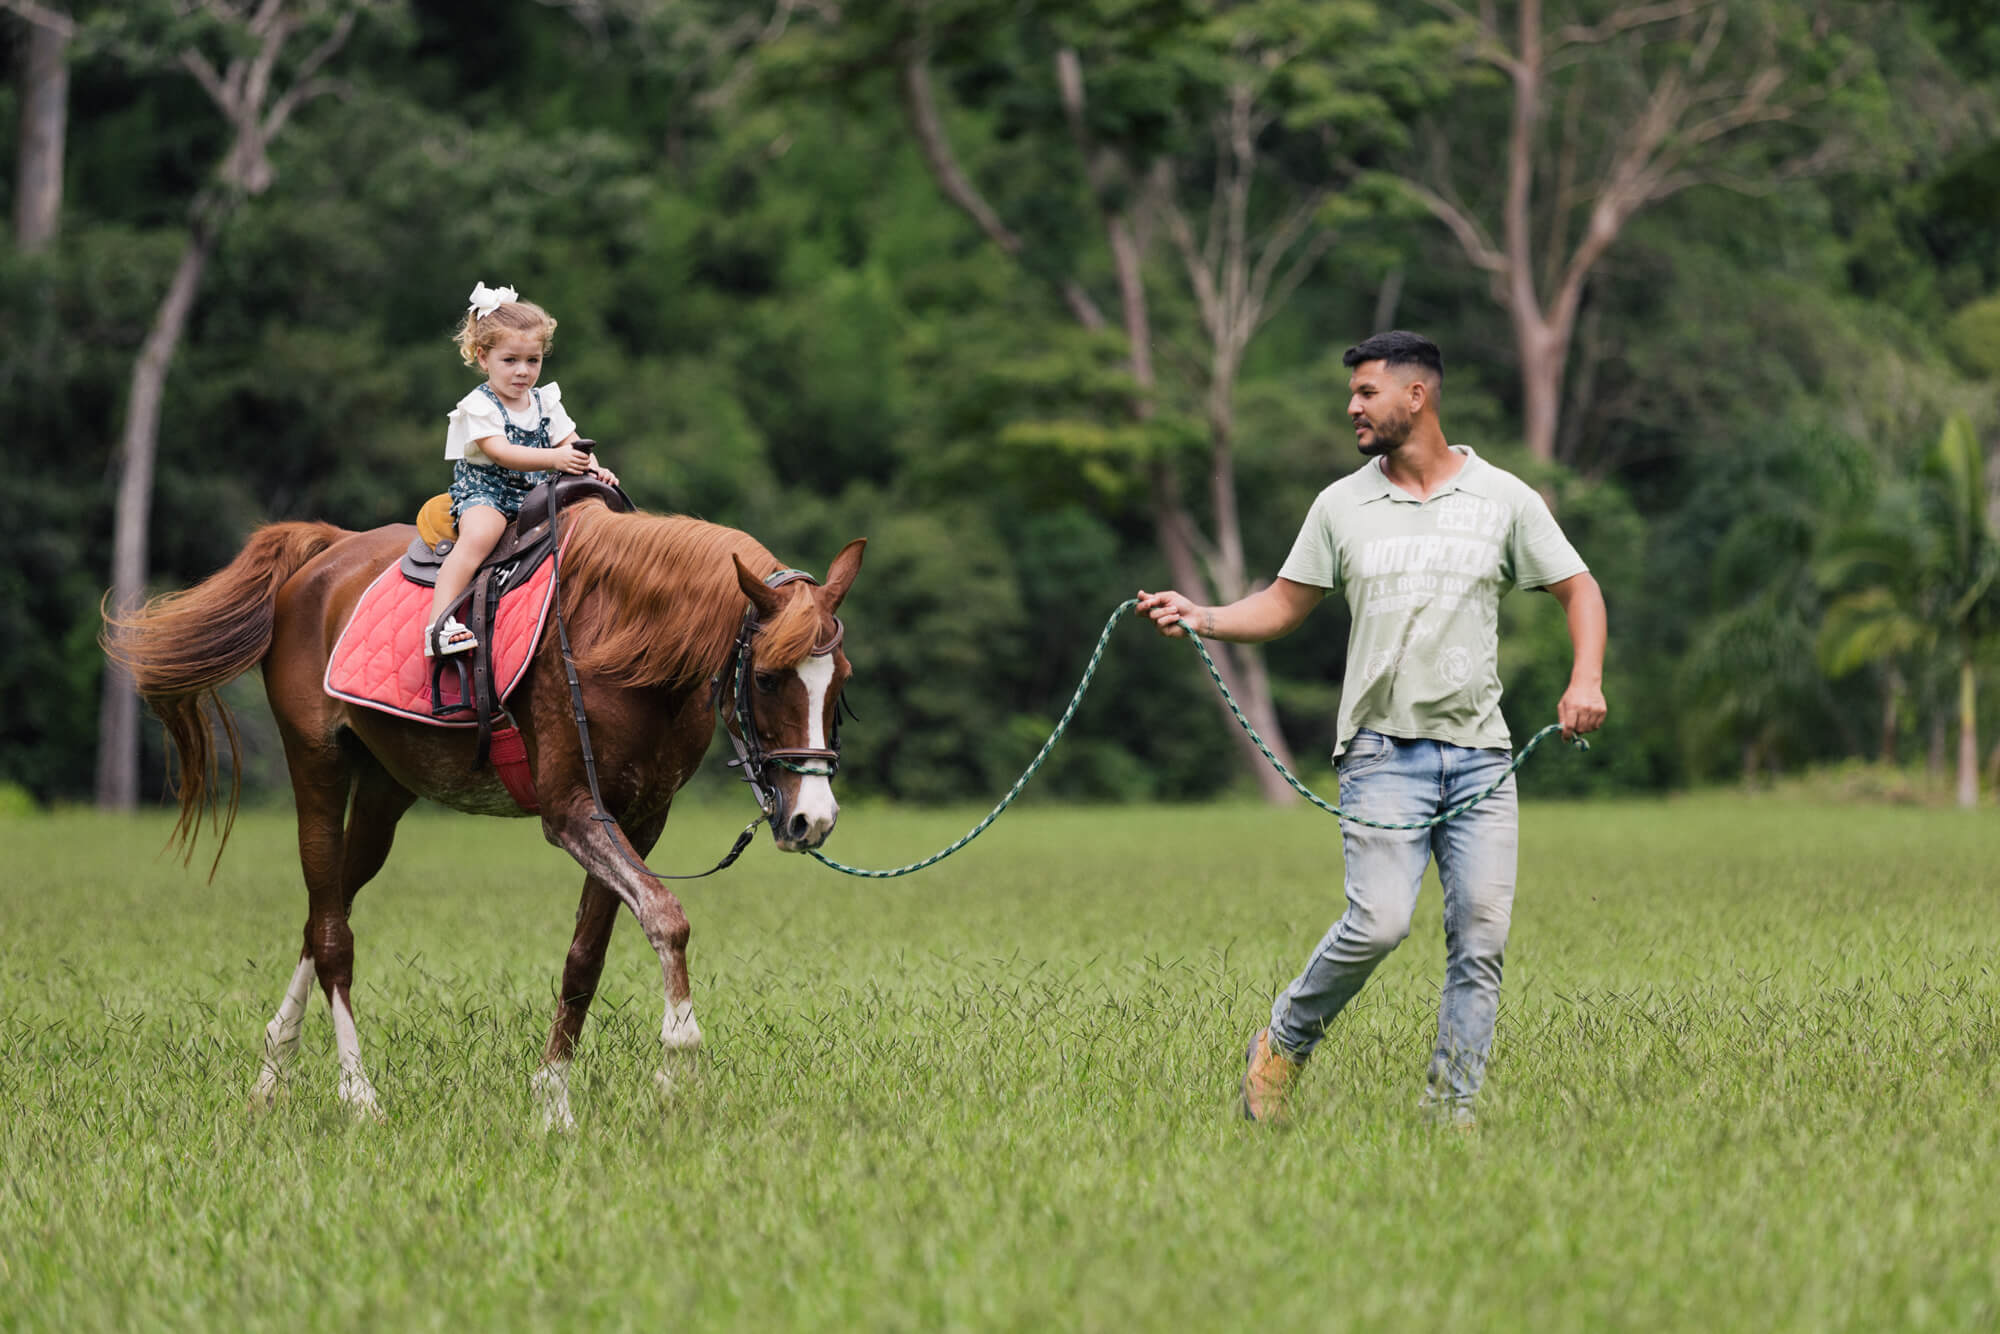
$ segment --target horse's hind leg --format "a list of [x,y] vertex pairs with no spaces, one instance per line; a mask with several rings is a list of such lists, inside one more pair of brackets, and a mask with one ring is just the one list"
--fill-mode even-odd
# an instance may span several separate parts
[[316,755],[304,764],[294,755],[293,776],[298,811],[300,856],[309,894],[309,910],[300,962],[276,1017],[266,1029],[265,1059],[252,1099],[268,1101],[274,1094],[296,1043],[314,975],[330,1000],[341,1069],[339,1097],[358,1113],[380,1116],[376,1094],[362,1067],[350,996],[353,950],[348,915],[357,890],[378,872],[390,849],[395,824],[415,797],[393,781],[370,755],[352,753],[338,757]]
[[[568,1096],[567,1071],[600,978],[609,941],[621,902],[618,895],[594,873],[585,879],[575,930],[561,979],[557,1009],[541,1065],[531,1083],[544,1128],[566,1130],[575,1127]],[[652,847],[665,820],[664,812],[634,832],[633,843],[642,856]]]
[[309,951],[302,951],[300,959],[276,1014],[265,1030],[263,1063],[251,1095],[252,1108],[271,1105],[284,1078],[284,1070],[298,1046],[303,1021],[309,1001],[314,969]]

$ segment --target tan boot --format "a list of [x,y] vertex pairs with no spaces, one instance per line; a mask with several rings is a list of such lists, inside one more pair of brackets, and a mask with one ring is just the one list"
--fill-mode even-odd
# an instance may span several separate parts
[[1242,1110],[1247,1120],[1282,1124],[1289,1119],[1287,1103],[1291,1081],[1303,1067],[1303,1062],[1293,1060],[1270,1042],[1269,1028],[1258,1030],[1252,1038],[1246,1056],[1246,1070],[1241,1084]]

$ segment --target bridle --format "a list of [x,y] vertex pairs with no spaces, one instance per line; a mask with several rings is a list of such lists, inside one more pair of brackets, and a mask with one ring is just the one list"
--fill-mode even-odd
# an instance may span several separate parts
[[[730,767],[740,767],[775,835],[782,837],[783,799],[775,784],[766,780],[766,769],[775,766],[801,773],[831,777],[838,770],[839,714],[844,698],[836,705],[829,748],[764,748],[755,727],[750,696],[754,684],[752,641],[758,627],[755,603],[747,610],[735,646],[731,674],[735,696],[732,718],[724,717],[724,725],[739,755]],[[603,803],[580,683],[567,631],[560,585],[560,544],[558,511],[552,508],[550,515],[551,539],[558,553],[552,564],[550,596],[593,814],[589,817],[613,833],[613,846],[620,856],[642,873],[663,880],[701,879],[732,866],[749,845],[759,821],[750,821],[721,860],[706,871],[682,875],[663,874],[648,867],[617,834],[619,824]],[[798,580],[819,581],[805,572],[787,569],[766,577],[765,583],[773,589]],[[841,643],[845,629],[836,615],[833,640],[812,650],[813,657],[836,651]],[[724,676],[719,673],[711,682],[711,708],[720,716]]]
[[[838,772],[840,748],[840,714],[845,705],[844,695],[835,703],[828,747],[766,747],[756,726],[753,641],[760,627],[756,604],[747,607],[727,670],[712,680],[713,706],[738,757],[729,763],[749,785],[774,834],[781,836],[785,810],[784,796],[769,771],[775,768],[807,776],[833,777]],[[764,583],[773,590],[801,580],[817,586],[819,581],[807,572],[786,568],[765,577]],[[836,615],[831,639],[810,649],[810,657],[824,657],[840,649],[845,626]],[[725,709],[725,693],[731,696]]]

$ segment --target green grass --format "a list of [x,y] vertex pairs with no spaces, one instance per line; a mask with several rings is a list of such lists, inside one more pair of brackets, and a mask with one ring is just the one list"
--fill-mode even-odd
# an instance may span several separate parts
[[[1247,807],[1018,811],[940,868],[892,882],[855,881],[759,845],[733,872],[685,888],[705,1057],[670,1102],[656,1096],[659,969],[629,920],[621,923],[574,1078],[575,1135],[536,1134],[525,1087],[546,1027],[580,875],[527,824],[414,815],[388,868],[357,903],[357,1019],[388,1123],[353,1126],[335,1103],[330,1022],[316,997],[287,1102],[260,1119],[244,1113],[262,1033],[291,969],[304,908],[288,819],[246,817],[213,885],[155,855],[166,822],[65,815],[0,821],[0,1328],[715,1328],[1768,1330],[1991,1329],[2000,1319],[1999,829],[1990,813],[1842,808],[1709,797],[1653,805],[1529,805],[1509,970],[1481,1129],[1470,1138],[1428,1128],[1414,1114],[1442,968],[1437,889],[1427,888],[1416,931],[1332,1032],[1304,1078],[1301,1125],[1278,1134],[1234,1119],[1242,1044],[1340,906],[1337,827],[1318,812]],[[853,807],[830,851],[859,865],[900,865],[943,845],[977,815]],[[728,846],[736,810],[683,811],[656,862],[696,870]]]

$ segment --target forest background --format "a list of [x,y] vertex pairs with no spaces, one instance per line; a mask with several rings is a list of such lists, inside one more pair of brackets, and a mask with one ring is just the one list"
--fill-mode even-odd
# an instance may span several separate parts
[[[0,400],[17,478],[0,496],[0,801],[146,800],[167,778],[157,738],[124,722],[96,642],[102,597],[185,587],[227,561],[258,522],[307,517],[359,528],[404,521],[445,482],[443,415],[474,382],[448,341],[474,281],[513,285],[561,321],[547,373],[639,503],[745,527],[789,562],[819,567],[852,535],[872,539],[848,619],[857,673],[842,790],[926,801],[996,796],[1048,733],[1109,610],[1143,584],[1227,599],[1275,573],[1315,492],[1355,466],[1340,351],[1380,327],[1422,329],[1445,348],[1447,432],[1540,486],[1607,591],[1611,724],[1589,762],[1530,766],[1541,791],[1655,790],[1865,758],[1935,775],[1969,805],[2000,782],[2000,564],[1992,458],[2000,417],[2000,13],[1974,0],[1899,5],[1720,1],[1490,4],[1155,0],[685,0],[129,0],[112,6],[0,0],[9,65],[0,129],[17,148],[0,269]],[[1192,654],[1131,626],[1112,645],[1092,701],[1040,784],[1072,799],[1190,799],[1263,785]],[[1336,598],[1292,637],[1223,664],[1252,714],[1323,778],[1348,626]],[[1503,603],[1503,675],[1517,739],[1553,717],[1569,647],[1552,601],[1520,594]],[[253,683],[234,692],[249,729],[251,794],[284,786]]]

